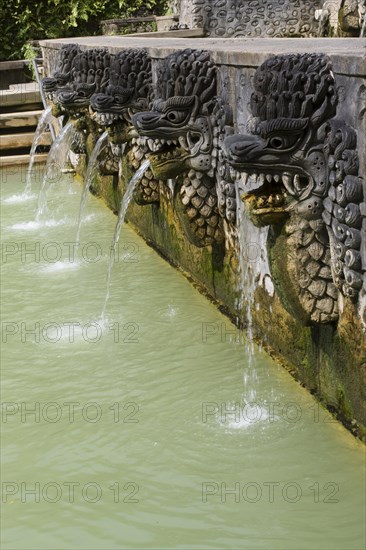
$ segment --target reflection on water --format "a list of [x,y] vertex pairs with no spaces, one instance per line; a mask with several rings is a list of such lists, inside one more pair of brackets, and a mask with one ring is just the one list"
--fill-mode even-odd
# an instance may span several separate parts
[[[86,207],[93,220],[85,226],[76,259],[72,253],[79,202],[65,182],[50,190],[49,201],[58,207],[44,225],[20,232],[17,228],[34,220],[36,201],[16,205],[2,201],[3,260],[2,264],[3,414],[2,460],[3,502],[3,549],[196,548],[285,549],[360,549],[364,547],[364,447],[331,418],[281,367],[256,348],[249,362],[242,335],[178,273],[126,226],[115,265],[107,317],[103,325],[98,317],[105,290],[105,277],[116,218],[93,196]],[[13,176],[1,187],[4,200],[23,190]],[[81,189],[75,184],[72,188],[80,196]],[[67,224],[52,223],[67,218]]]

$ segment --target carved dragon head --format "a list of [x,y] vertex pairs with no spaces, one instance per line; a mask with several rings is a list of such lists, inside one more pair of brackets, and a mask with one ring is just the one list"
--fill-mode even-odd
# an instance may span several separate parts
[[131,127],[131,117],[134,113],[148,109],[152,90],[151,59],[146,50],[128,49],[117,54],[111,62],[110,69],[110,78],[109,83],[104,92],[95,94],[91,97],[90,104],[92,115],[99,125],[104,126],[110,126],[114,123],[122,122]]
[[242,197],[254,223],[259,226],[271,225],[269,252],[272,272],[280,295],[286,308],[306,324],[335,322],[338,318],[338,303],[339,291],[356,301],[363,279],[363,269],[361,255],[362,237],[361,233],[362,219],[360,206],[363,200],[362,182],[358,175],[357,139],[355,131],[343,121],[333,118],[336,113],[337,97],[331,63],[325,54],[296,54],[270,58],[258,68],[255,75],[251,106],[254,117],[252,134],[231,136],[226,139],[224,147],[227,160],[232,167],[241,172],[242,184],[247,191]]
[[214,98],[216,94],[216,69],[211,61],[207,52],[201,51],[184,50],[173,54],[167,57],[161,67],[157,83],[157,98],[154,103],[152,111],[135,114],[132,118],[133,123],[140,135],[148,138],[148,142],[151,152],[150,158],[152,167],[155,174],[164,180],[174,177],[186,170],[192,169],[202,172],[210,172],[212,165],[213,131],[212,115],[215,105]]
[[251,177],[250,184],[255,187],[246,194],[244,199],[248,204],[252,220],[258,225],[267,225],[281,222],[293,212],[297,212],[308,219],[318,218],[322,210],[322,199],[326,194],[328,185],[327,172],[323,150],[324,139],[319,129],[325,121],[335,116],[337,99],[330,60],[327,56],[316,54],[295,54],[275,57],[268,60],[256,71],[254,82],[255,90],[251,98],[251,108],[255,118],[253,122],[254,128],[253,134],[229,136],[225,141],[226,157],[231,166]]
[[[111,62],[110,71],[110,81],[104,92],[95,94],[90,99],[90,112],[92,120],[108,131],[111,154],[115,156],[117,166],[122,147],[128,164],[132,170],[137,170],[146,156],[148,149],[146,143],[139,143],[138,135],[130,120],[134,113],[149,109],[151,100],[152,88],[151,59],[146,50],[128,49],[116,55]],[[149,204],[159,201],[159,183],[153,176],[151,170],[147,170],[144,174],[134,196],[136,202],[140,204]]]
[[66,86],[71,79],[71,69],[73,60],[80,51],[78,44],[66,44],[60,49],[58,62],[55,71],[51,77],[46,77],[42,79],[42,86],[47,98],[54,103],[56,90]]
[[104,91],[108,85],[109,79],[110,53],[104,49],[92,49],[78,53],[73,60],[71,71],[71,78],[67,86],[58,90],[56,94],[56,102],[60,104],[63,109],[72,114],[79,114],[88,109],[91,97],[95,93]]
[[149,157],[154,175],[163,181],[182,175],[179,179],[179,186],[174,186],[174,199],[177,212],[189,240],[197,246],[203,246],[223,241],[222,221],[218,212],[214,175],[216,165],[218,138],[219,131],[217,117],[221,107],[216,99],[217,87],[216,68],[210,59],[208,52],[187,49],[170,55],[160,64],[157,76],[157,91],[152,110],[135,114],[132,121],[137,131],[146,141],[150,151]]

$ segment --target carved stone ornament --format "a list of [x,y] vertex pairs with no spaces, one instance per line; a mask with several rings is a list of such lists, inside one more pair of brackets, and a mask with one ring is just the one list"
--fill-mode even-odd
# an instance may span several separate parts
[[[112,58],[110,66],[110,76],[109,83],[104,92],[93,94],[90,100],[90,110],[92,119],[101,127],[108,130],[112,154],[114,151],[117,164],[123,150],[128,159],[130,167],[133,171],[137,170],[145,158],[148,151],[147,143],[142,143],[131,122],[131,116],[136,112],[148,110],[151,104],[152,86],[151,59],[146,50],[129,49],[121,52]],[[135,200],[140,204],[147,204],[159,201],[159,181],[154,178],[151,170],[146,170],[135,194]]]
[[275,0],[180,0],[180,24],[186,23],[191,28],[203,28],[209,37],[241,37],[252,38],[269,37],[289,38],[317,36],[318,28],[318,23],[315,19],[315,10],[321,8],[323,0],[299,0],[293,1]]
[[94,135],[94,142],[98,137],[99,130],[97,126],[88,115],[90,101],[91,97],[94,93],[104,91],[109,82],[109,70],[111,56],[106,49],[90,49],[92,50],[80,51],[73,57],[71,64],[70,74],[66,85],[57,88],[53,94],[52,100],[54,104],[53,112],[54,116],[64,116],[63,125],[71,118],[75,127],[78,131],[75,136],[71,145],[71,151],[77,154],[86,154],[86,143],[89,135]]
[[362,239],[363,182],[359,175],[356,132],[341,119],[336,118],[337,96],[331,62],[327,56],[318,54],[296,54],[272,57],[262,64],[256,71],[250,109],[255,117],[255,129],[252,134],[230,136],[225,141],[226,157],[231,166],[241,172],[241,183],[247,191],[242,198],[253,221],[258,226],[271,225],[268,247],[273,279],[285,307],[305,324],[337,322],[339,292],[356,302],[364,279],[361,253]]
[[70,81],[72,77],[71,71],[73,60],[80,52],[79,46],[76,44],[66,44],[60,49],[58,61],[55,71],[51,77],[46,77],[42,79],[42,86],[46,96],[50,101],[55,102],[55,94],[57,90],[67,85]]
[[78,113],[84,108],[88,108],[91,96],[95,93],[104,92],[109,83],[110,64],[111,56],[106,49],[90,49],[79,53],[75,56],[72,62],[71,73],[71,77],[67,86],[58,90],[56,94],[56,102],[60,103],[66,111]]
[[216,187],[216,178],[219,142],[225,110],[216,96],[217,92],[217,71],[207,52],[188,49],[170,54],[161,64],[157,77],[157,92],[152,111],[135,114],[132,121],[139,134],[146,139],[150,152],[151,167],[155,176],[165,182],[173,178],[177,178],[174,187],[174,205],[183,227],[190,241],[198,247],[223,242],[224,238],[222,219],[219,214]]

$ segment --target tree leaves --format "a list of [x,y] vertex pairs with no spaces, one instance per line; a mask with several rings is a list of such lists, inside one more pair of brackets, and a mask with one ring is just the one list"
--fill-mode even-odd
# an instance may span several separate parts
[[0,34],[1,38],[0,47],[0,61],[14,59],[21,59],[24,54],[24,46],[28,41],[49,38],[100,34],[100,21],[105,19],[133,17],[155,14],[160,15],[166,12],[167,0],[109,0],[33,0],[30,8],[29,0],[9,0],[2,6]]

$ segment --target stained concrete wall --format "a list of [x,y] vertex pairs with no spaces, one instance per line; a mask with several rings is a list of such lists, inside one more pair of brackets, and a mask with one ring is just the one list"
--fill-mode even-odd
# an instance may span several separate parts
[[[246,220],[247,227],[259,251],[254,268],[259,277],[252,310],[254,336],[279,360],[347,426],[358,435],[366,434],[366,291],[363,290],[361,302],[355,305],[346,300],[341,305],[343,309],[338,326],[328,325],[305,327],[285,310],[278,295],[271,292],[271,276],[262,235]],[[76,41],[84,48],[106,46],[114,53],[126,48],[135,47],[146,47],[153,59],[154,72],[161,59],[177,50],[189,47],[210,50],[213,60],[219,68],[219,93],[233,108],[235,132],[245,131],[249,115],[249,101],[255,69],[268,57],[279,53],[316,52],[330,54],[340,99],[339,111],[345,122],[357,130],[361,174],[366,180],[365,145],[366,114],[365,103],[366,86],[365,75],[365,41],[360,39],[283,40],[207,39],[186,40],[182,39],[152,39],[112,37],[94,37],[66,40],[43,41],[42,45],[49,72],[54,65],[55,51],[67,42]],[[196,248],[185,238],[167,189],[162,187],[160,205],[144,206],[133,205],[129,214],[129,221],[151,246],[155,248],[170,262],[184,271],[192,281],[234,319],[238,316],[238,252],[227,244],[225,251],[217,247]],[[98,177],[93,190],[104,199],[110,208],[117,212],[124,182],[114,187],[111,177]],[[85,174],[85,163],[79,166],[79,175]],[[125,172],[125,181],[131,175]]]

